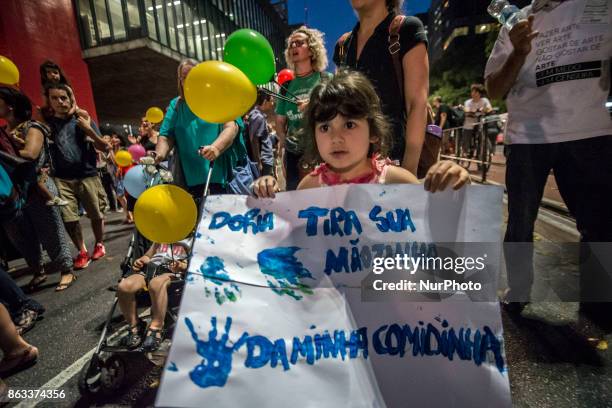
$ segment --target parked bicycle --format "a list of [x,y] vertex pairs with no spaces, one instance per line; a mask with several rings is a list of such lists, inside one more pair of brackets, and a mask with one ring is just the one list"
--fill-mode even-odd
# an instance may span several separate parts
[[490,168],[495,150],[497,136],[503,128],[503,120],[502,116],[494,112],[486,114],[482,112],[471,113],[478,119],[473,131],[468,135],[464,133],[461,127],[445,129],[445,134],[443,139],[446,147],[443,149],[443,153],[440,157],[457,161],[462,166],[468,170],[471,167],[472,163],[476,163],[477,169],[481,172],[482,182],[486,181],[487,173]]

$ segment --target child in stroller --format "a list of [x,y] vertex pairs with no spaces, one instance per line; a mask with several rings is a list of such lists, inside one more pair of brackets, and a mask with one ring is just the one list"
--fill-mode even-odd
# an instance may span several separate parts
[[[129,326],[128,333],[122,340],[123,345],[129,349],[135,349],[142,345],[142,351],[149,352],[157,350],[163,339],[164,322],[168,304],[168,287],[174,281],[182,281],[189,261],[191,239],[187,238],[174,244],[152,244],[145,254],[133,262],[131,274],[121,280],[118,286],[118,302],[123,315]],[[145,336],[145,322],[139,319],[137,315],[137,306],[136,293],[142,290],[148,290],[151,298],[151,312],[152,318]]]

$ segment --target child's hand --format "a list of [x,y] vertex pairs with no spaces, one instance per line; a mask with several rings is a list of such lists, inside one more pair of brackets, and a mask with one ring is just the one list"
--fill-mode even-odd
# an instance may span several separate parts
[[432,192],[441,191],[445,190],[450,183],[452,183],[452,189],[457,190],[470,182],[469,173],[462,167],[451,161],[441,161],[434,164],[429,170],[426,175],[424,185],[426,190]]
[[145,255],[141,257],[134,261],[133,265],[133,269],[134,271],[138,271],[142,270],[143,267],[150,262],[150,258],[147,256]]
[[186,271],[188,265],[187,261],[181,260],[176,260],[169,263],[168,267],[172,272],[177,273],[182,273]]
[[275,198],[275,193],[280,191],[277,180],[272,176],[267,175],[259,178],[253,183],[253,192],[257,197],[262,198]]
[[11,136],[12,140],[18,149],[20,150],[24,148],[26,143],[25,144],[25,140],[20,137],[14,132],[10,132],[9,135]]
[[76,114],[77,121],[77,125],[82,129],[86,131],[92,129],[91,126],[91,118],[87,111],[83,110],[84,109],[79,109]]

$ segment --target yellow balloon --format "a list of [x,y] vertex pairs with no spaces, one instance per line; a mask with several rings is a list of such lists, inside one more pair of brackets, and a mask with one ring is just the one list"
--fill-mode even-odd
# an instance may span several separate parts
[[195,227],[197,216],[197,208],[191,195],[180,187],[173,185],[157,185],[144,191],[137,200],[134,210],[134,218],[137,229],[145,238],[157,243],[172,243],[185,239]]
[[206,61],[192,68],[184,82],[184,93],[187,104],[193,113],[205,121],[213,123],[224,123],[240,117],[250,109],[256,101],[257,91],[255,86],[242,71],[230,64],[219,61]]
[[163,120],[164,116],[163,112],[160,108],[156,107],[150,107],[146,112],[145,118],[151,123],[159,123]]
[[19,81],[19,71],[15,64],[9,59],[3,56],[0,56],[0,83],[10,85],[16,85]]
[[126,167],[131,165],[133,161],[133,160],[132,156],[130,152],[126,150],[119,150],[115,155],[115,160],[117,164],[121,167]]

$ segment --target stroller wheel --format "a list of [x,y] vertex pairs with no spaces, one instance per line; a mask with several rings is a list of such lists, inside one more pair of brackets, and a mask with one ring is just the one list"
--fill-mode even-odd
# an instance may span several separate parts
[[119,389],[123,385],[126,378],[126,365],[124,360],[120,357],[114,354],[105,361],[101,369],[100,380],[105,392],[110,392]]
[[101,389],[101,365],[99,359],[94,357],[91,361],[82,368],[79,374],[78,381],[78,388],[81,395],[90,395],[98,393]]

